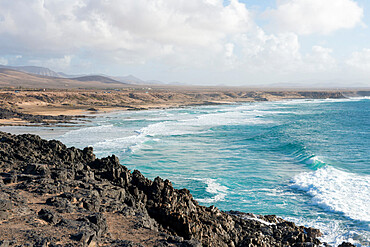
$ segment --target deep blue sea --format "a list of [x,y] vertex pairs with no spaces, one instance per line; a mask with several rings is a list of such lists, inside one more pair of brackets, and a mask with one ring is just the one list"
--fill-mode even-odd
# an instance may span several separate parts
[[[100,115],[86,126],[70,129],[58,136],[52,136],[68,145],[78,147],[93,146],[96,154],[100,157],[115,154],[120,158],[122,164],[132,170],[137,169],[150,178],[158,176],[171,180],[176,188],[188,188],[201,205],[214,205],[223,210],[237,210],[259,214],[274,214],[302,225],[319,228],[324,233],[323,240],[335,246],[345,240],[361,246],[370,246],[370,98],[353,98],[338,100],[301,100],[249,103],[233,105],[203,106],[161,110],[122,112]],[[42,134],[47,137],[47,130]]]

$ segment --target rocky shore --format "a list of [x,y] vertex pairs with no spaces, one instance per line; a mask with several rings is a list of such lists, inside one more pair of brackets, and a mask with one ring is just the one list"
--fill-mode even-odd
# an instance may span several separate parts
[[[0,246],[251,246],[315,246],[326,245],[318,240],[321,235],[319,230],[296,225],[273,215],[262,216],[233,211],[223,212],[213,206],[207,207],[198,204],[187,189],[174,189],[170,181],[157,177],[153,181],[146,178],[137,170],[132,172],[120,164],[117,157],[111,156],[100,159],[96,158],[91,147],[82,149],[68,148],[58,140],[46,141],[35,135],[16,135],[0,132]],[[348,243],[344,243],[340,246],[353,246]]]
[[[249,89],[235,88],[231,89],[223,88],[200,88],[190,87],[154,88],[143,87],[145,88],[127,89],[96,90],[91,89],[77,90],[63,90],[51,89],[45,90],[28,89],[16,90],[6,89],[0,90],[0,125],[30,125],[39,124],[43,125],[58,124],[72,124],[76,120],[88,115],[116,110],[139,110],[158,109],[199,105],[207,105],[279,100],[294,99],[309,99],[344,98],[343,92],[330,90],[324,91],[317,90],[299,91],[267,91],[257,91]],[[345,92],[355,94],[356,92]]]
[[44,125],[57,124],[73,124],[74,122],[75,121],[79,119],[85,118],[87,117],[82,115],[78,116],[72,116],[60,115],[54,116],[50,115],[46,115],[28,114],[9,109],[0,108],[0,119],[19,119],[27,122],[33,124],[40,124]]

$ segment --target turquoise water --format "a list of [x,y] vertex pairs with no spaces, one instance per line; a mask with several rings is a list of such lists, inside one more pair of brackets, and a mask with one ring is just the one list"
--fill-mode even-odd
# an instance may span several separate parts
[[83,147],[87,145],[93,146],[98,156],[117,155],[123,164],[132,169],[137,169],[150,178],[160,176],[171,180],[176,188],[187,187],[202,205],[215,205],[224,210],[237,210],[259,214],[275,214],[303,225],[317,227],[324,232],[323,240],[336,246],[344,240],[363,246],[370,246],[370,140],[370,99],[365,98],[338,100],[299,100],[275,102],[251,103],[236,105],[206,106],[176,109],[115,113],[99,116],[88,126],[70,130],[56,138],[70,146]]

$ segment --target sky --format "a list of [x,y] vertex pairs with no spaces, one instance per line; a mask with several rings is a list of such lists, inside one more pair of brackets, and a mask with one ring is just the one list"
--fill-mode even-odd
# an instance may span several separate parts
[[165,0],[0,0],[0,64],[13,66],[26,65],[41,66],[71,74],[104,74],[116,76],[134,75],[144,80],[154,80],[203,85],[214,85],[247,86],[275,84],[318,85],[331,87],[348,86],[370,86],[370,0]]

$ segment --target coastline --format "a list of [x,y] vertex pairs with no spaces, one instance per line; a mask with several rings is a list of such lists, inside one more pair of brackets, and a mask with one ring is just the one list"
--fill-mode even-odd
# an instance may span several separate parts
[[157,89],[147,88],[143,88],[134,90],[125,89],[107,90],[94,90],[90,89],[82,90],[59,90],[55,89],[41,90],[33,90],[29,89],[17,90],[4,90],[0,91],[0,126],[20,126],[37,125],[41,126],[63,124],[72,125],[79,121],[86,121],[98,113],[106,113],[116,111],[142,110],[176,108],[189,106],[206,105],[229,104],[264,101],[275,101],[291,99],[306,99],[345,98],[344,93],[352,95],[356,95],[357,91],[333,90],[276,90],[254,91],[256,90],[238,88],[234,89],[227,89],[217,88],[211,89],[177,88]]
[[[187,189],[178,190],[173,188],[171,182],[157,177],[153,181],[146,178],[137,170],[132,172],[120,163],[115,155],[99,159],[95,157],[92,148],[79,149],[67,147],[57,140],[46,141],[35,135],[12,135],[0,131],[0,179],[0,191],[1,241],[11,246],[28,243],[52,246],[59,244],[71,246],[94,246],[98,245],[121,246],[316,246],[323,244],[317,239],[321,234],[319,230],[299,226],[273,215],[262,216],[233,211],[223,212],[213,206],[207,207],[199,205]],[[341,246],[354,246],[344,242]]]
[[[242,213],[238,212],[225,212],[219,211],[228,215],[230,214],[235,216],[235,215],[240,218],[241,215],[243,219],[244,218],[249,219],[249,220],[260,221],[262,220],[262,226],[259,227],[261,227],[266,225],[271,226],[270,223],[275,223],[281,219],[277,217],[273,219],[273,222],[269,222],[271,221],[267,220],[264,218],[266,216],[256,216],[249,214],[246,215]],[[123,222],[128,223],[127,220],[126,215],[122,216],[121,214],[122,212],[118,213],[120,214],[106,215],[106,220],[109,221],[116,221],[116,224],[121,224],[118,222]],[[174,238],[176,239],[180,236],[180,243],[183,244],[185,243],[181,241],[189,241],[181,235],[179,235],[177,233],[174,235],[170,235],[174,233],[173,232],[172,230],[171,233],[165,233],[168,234],[165,238],[158,237],[162,239],[161,241],[167,241],[166,243],[173,240],[169,240]],[[48,128],[58,126],[58,124],[57,124],[50,123],[46,125],[42,124],[38,125],[32,124],[34,125],[26,124],[25,124],[23,128],[27,128],[27,126],[35,126],[35,127],[39,126],[43,126],[46,128]],[[123,234],[125,233],[119,232],[119,231],[114,233],[116,237],[117,236],[122,236],[122,233],[125,237],[125,240],[130,241],[132,241],[133,243],[140,238],[135,239],[135,237],[131,239],[132,238],[126,237],[128,236]],[[104,111],[102,110],[98,111],[86,112],[91,115],[87,115],[92,117],[97,114],[104,114]],[[225,102],[213,102],[210,104],[219,104],[219,103],[223,104],[232,103],[237,103],[235,102],[227,102],[223,101]],[[105,108],[106,109],[110,109],[110,112],[117,110],[119,111],[123,109],[121,108]],[[18,181],[18,176],[23,177],[26,175],[26,176],[30,175],[27,173],[25,174],[21,172],[21,174],[17,174],[16,176]],[[133,225],[132,228],[134,228],[140,232],[142,233],[141,231],[146,229],[145,227],[135,228]],[[205,105],[208,103],[209,105],[209,102],[204,102],[201,104],[189,104],[186,106],[197,105]],[[173,107],[168,105],[166,106],[158,107],[161,109],[165,109]],[[32,197],[32,194],[26,194],[29,196],[33,198],[32,200],[37,200],[34,196]],[[54,207],[51,207],[51,209],[58,212],[59,209]],[[42,201],[39,201],[38,204],[43,205],[46,203]],[[195,245],[184,245],[187,246],[198,246],[196,242],[194,242]],[[243,246],[245,245],[238,243],[240,244],[236,244],[235,246]],[[86,120],[88,120],[88,116],[87,118],[86,115],[82,117]],[[138,224],[146,224],[142,222],[140,222],[135,222]],[[150,107],[147,109],[159,109],[155,107],[151,108]],[[48,199],[44,196],[43,195],[43,200],[47,200]],[[209,243],[205,244],[202,245],[204,246],[209,246]],[[290,246],[285,243],[281,246]],[[269,246],[279,246],[275,244],[273,245],[266,245]],[[352,245],[346,244],[348,245],[341,245],[344,246],[354,246]],[[36,208],[33,210],[41,210],[40,208]],[[94,211],[93,211],[88,212],[93,215]],[[64,216],[69,217],[70,217],[68,213]],[[72,124],[68,126],[78,126],[73,124]],[[219,243],[215,245],[213,246],[220,246]],[[27,180],[26,183],[26,184],[31,181],[29,180]],[[136,109],[139,110],[147,110],[143,108],[144,109]],[[20,134],[23,132],[21,131],[17,132]],[[172,246],[182,246],[180,245],[176,245],[176,244]],[[261,246],[257,244],[258,245],[250,245],[253,246]],[[148,234],[153,234],[153,232],[149,233],[145,233]],[[327,97],[322,97],[320,98],[324,99]],[[10,124],[8,128],[12,128]],[[19,187],[18,188],[17,186],[16,191],[18,191]],[[142,214],[141,210],[138,214]],[[97,242],[102,241],[100,240],[96,240]],[[153,246],[150,244],[148,244],[148,246]],[[314,245],[311,246],[319,246],[314,244]],[[153,183],[153,181],[152,181],[148,183]],[[181,210],[185,210],[186,212],[186,208]],[[73,117],[74,116],[71,116],[71,120]],[[297,246],[302,246],[300,245],[294,245]],[[282,98],[278,99],[276,100],[282,100],[280,99]],[[15,193],[19,193],[14,191],[13,191]],[[198,241],[199,243],[203,241]],[[307,99],[305,98],[300,98],[303,99]],[[37,113],[41,113],[39,112],[34,112]],[[339,98],[343,98],[345,97],[341,97]],[[47,115],[45,116],[49,116],[51,115]],[[21,126],[17,126],[20,127],[21,129]],[[104,108],[100,108],[103,109],[105,109]],[[30,205],[29,205],[30,207],[32,206]],[[137,213],[136,211],[135,215]],[[252,218],[252,219],[249,218],[253,217]],[[213,220],[212,218],[211,222]],[[160,229],[159,233],[161,231]],[[142,240],[143,239],[139,240],[142,241]],[[189,243],[187,242],[186,242],[187,244]],[[226,244],[229,245],[229,244],[230,243]],[[25,113],[28,114],[30,113]],[[60,115],[55,115],[58,116]],[[9,172],[4,172],[7,173]],[[22,177],[21,180],[23,179]],[[0,183],[1,185],[1,180]],[[21,194],[23,193],[22,191]],[[58,217],[59,218],[60,214]]]

